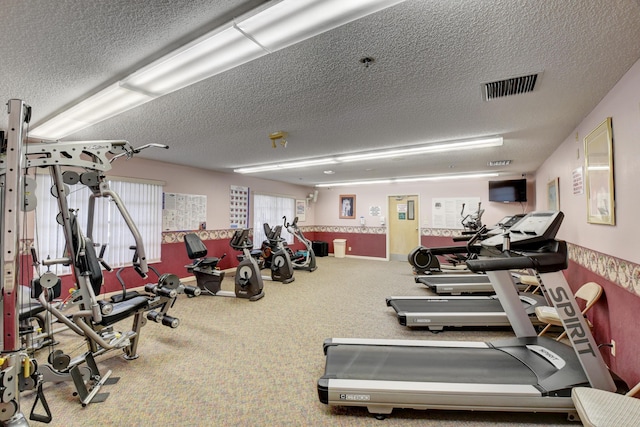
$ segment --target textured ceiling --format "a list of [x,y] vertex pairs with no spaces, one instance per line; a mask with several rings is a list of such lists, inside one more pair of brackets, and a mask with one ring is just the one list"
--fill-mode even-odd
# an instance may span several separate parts
[[[253,176],[308,185],[335,181],[488,171],[533,173],[640,56],[640,4],[634,0],[584,0],[550,1],[528,0],[408,0],[400,4],[163,97],[70,136],[64,139],[126,139],[136,146],[152,142],[168,144],[171,150],[144,151],[142,157],[226,172],[238,167],[478,136],[503,135],[505,146],[472,152],[456,152],[331,166],[335,175],[325,175],[323,166],[258,174]],[[175,47],[252,9],[263,1],[221,0],[80,1],[4,0],[2,6],[3,24],[0,28],[0,99],[21,98],[33,107],[32,126],[124,76]],[[534,92],[484,102],[482,83],[538,72],[542,73]],[[268,134],[281,129],[289,133],[287,148],[272,149]],[[510,167],[488,168],[488,160],[513,159]],[[367,68],[360,61],[365,55],[376,60]],[[6,127],[6,114],[0,115],[0,127]]]

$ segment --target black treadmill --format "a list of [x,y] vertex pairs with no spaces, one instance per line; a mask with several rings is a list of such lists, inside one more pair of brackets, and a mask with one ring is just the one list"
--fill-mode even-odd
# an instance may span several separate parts
[[[612,391],[616,388],[584,318],[574,314],[581,312],[561,271],[568,266],[567,243],[544,237],[550,228],[557,227],[562,218],[561,212],[534,212],[526,216],[526,233],[509,235],[504,241],[484,240],[480,259],[467,261],[468,267],[475,271],[487,271],[515,333],[515,338],[490,342],[355,339],[335,338],[325,340],[323,348],[326,356],[325,374],[318,381],[319,401],[329,405],[367,407],[370,412],[382,417],[396,408],[467,410],[494,410],[540,412],[566,412],[570,417],[577,417],[570,395],[572,387],[587,386]],[[534,327],[522,307],[508,270],[515,268],[533,268],[537,270],[553,304],[558,310],[572,345],[568,346],[545,337],[537,337]],[[513,242],[519,251],[508,249]]]
[[[510,326],[508,318],[500,301],[495,294],[491,296],[454,296],[450,297],[438,296],[391,296],[386,299],[386,305],[396,310],[398,321],[401,325],[413,328],[427,328],[434,332],[442,331],[446,327],[501,327]],[[540,322],[535,314],[535,307],[550,305],[542,295],[520,293],[518,296],[526,313],[533,324],[537,326]]]
[[[415,279],[416,283],[421,283],[438,295],[486,294],[487,295],[495,293],[493,286],[486,274],[447,274],[446,275],[418,276]],[[520,291],[526,289],[527,285],[517,282],[515,284]],[[513,276],[517,281],[517,274]]]
[[[446,327],[501,327],[510,325],[507,315],[495,293],[493,286],[487,274],[467,274],[463,275],[438,275],[421,277],[420,281],[436,293],[440,295],[449,294],[473,293],[474,296],[426,296],[422,297],[393,296],[386,299],[387,306],[394,308],[397,313],[399,324],[410,327],[426,327],[432,331],[441,331]],[[540,323],[535,313],[535,307],[550,305],[544,296],[521,292],[518,296],[525,311],[535,326]],[[561,216],[555,219],[555,224],[546,233],[545,238],[550,239],[554,238],[562,220]],[[516,235],[526,235],[525,231],[530,225],[519,226],[521,219],[509,229]],[[514,285],[521,291],[528,285],[519,282],[519,275],[512,273]],[[521,240],[514,243],[514,249],[528,240]],[[481,293],[485,293],[491,296],[475,296]],[[499,235],[495,233],[491,238]]]

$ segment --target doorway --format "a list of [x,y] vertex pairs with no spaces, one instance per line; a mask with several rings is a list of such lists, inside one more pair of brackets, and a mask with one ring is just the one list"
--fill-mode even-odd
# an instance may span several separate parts
[[406,261],[409,252],[420,244],[419,211],[418,195],[398,195],[398,196],[388,196],[388,223],[389,243],[388,247],[389,259],[393,261]]

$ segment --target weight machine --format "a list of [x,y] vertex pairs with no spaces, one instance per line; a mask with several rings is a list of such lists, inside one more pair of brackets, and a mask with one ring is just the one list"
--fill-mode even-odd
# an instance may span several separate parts
[[[28,422],[20,409],[19,392],[28,389],[38,389],[37,396],[30,415],[31,420],[49,422],[52,417],[41,389],[44,382],[73,381],[82,405],[107,399],[108,393],[98,394],[98,390],[108,381],[113,384],[118,379],[110,378],[111,371],[101,375],[93,358],[113,349],[121,348],[126,359],[136,359],[141,328],[150,320],[175,329],[180,320],[167,314],[179,294],[198,295],[199,289],[183,285],[175,274],[159,275],[158,282],[145,285],[145,294],[134,293],[109,300],[98,300],[103,280],[102,269],[111,270],[102,258],[105,247],[97,255],[92,237],[96,197],[104,197],[114,202],[131,233],[135,243],[134,270],[146,280],[149,267],[140,233],[117,193],[111,190],[103,173],[111,168],[111,162],[120,157],[131,157],[147,147],[167,147],[156,143],[134,148],[126,141],[91,141],[24,144],[24,129],[30,118],[31,108],[22,101],[13,99],[9,103],[9,127],[6,144],[1,143],[0,170],[2,255],[0,260],[2,293],[1,321],[3,330],[0,359],[0,423],[12,426],[27,426]],[[21,346],[19,322],[21,267],[20,234],[23,223],[21,212],[35,209],[35,180],[25,175],[28,168],[48,168],[53,181],[52,195],[57,198],[59,211],[56,220],[62,227],[66,244],[64,256],[39,262],[33,250],[34,266],[69,265],[76,285],[70,303],[78,308],[69,316],[50,301],[59,294],[60,279],[49,270],[32,282],[32,296],[62,324],[85,339],[88,349],[84,354],[73,359],[59,350],[50,354],[48,364],[38,365]],[[89,217],[86,236],[81,228],[76,211],[69,208],[67,201],[70,185],[85,184],[91,191],[88,213]],[[121,333],[113,330],[116,322],[133,317],[132,330]],[[39,402],[45,408],[46,415],[35,414],[34,410]]]

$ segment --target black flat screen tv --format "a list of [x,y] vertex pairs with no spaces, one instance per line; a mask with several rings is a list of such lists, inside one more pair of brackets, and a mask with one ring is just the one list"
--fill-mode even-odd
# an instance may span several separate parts
[[527,182],[524,178],[522,179],[494,181],[489,181],[489,201],[496,202],[527,202]]

